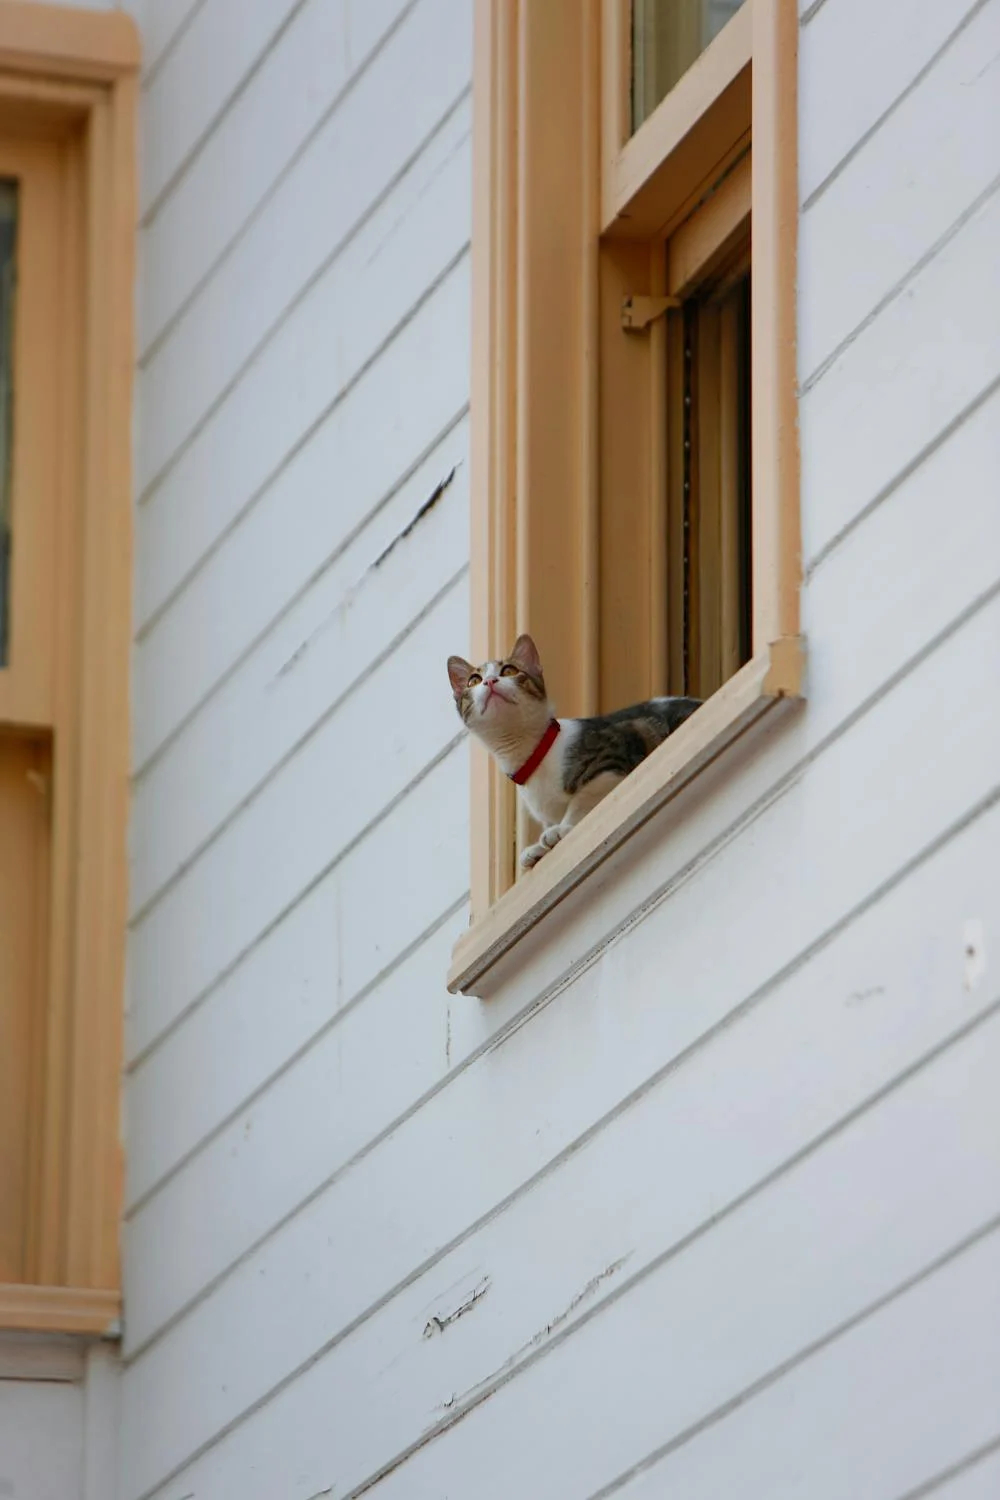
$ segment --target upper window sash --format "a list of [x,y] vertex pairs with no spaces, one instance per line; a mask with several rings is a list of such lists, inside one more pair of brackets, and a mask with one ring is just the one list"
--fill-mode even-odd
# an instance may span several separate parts
[[[708,180],[722,175],[731,161],[744,153],[750,141],[752,125],[752,65],[755,25],[755,0],[747,0],[635,132],[631,131],[631,0],[602,0],[602,35],[601,232],[636,238],[664,236],[694,207]],[[767,10],[768,0],[756,7]]]

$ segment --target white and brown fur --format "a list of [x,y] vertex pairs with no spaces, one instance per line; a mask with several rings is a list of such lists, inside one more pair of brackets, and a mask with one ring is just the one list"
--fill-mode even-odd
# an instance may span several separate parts
[[[542,827],[541,839],[523,850],[520,863],[527,869],[535,864],[679,725],[699,707],[699,700],[681,697],[659,697],[602,716],[559,720],[560,731],[542,762],[518,790],[532,816]],[[448,672],[458,712],[469,730],[485,745],[508,776],[524,765],[542,738],[553,715],[537,650],[530,636],[521,635],[508,657],[474,666],[457,655],[448,659]]]

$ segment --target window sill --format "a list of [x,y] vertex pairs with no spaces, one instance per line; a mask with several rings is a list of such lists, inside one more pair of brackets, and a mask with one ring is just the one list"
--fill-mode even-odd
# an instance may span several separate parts
[[604,861],[711,764],[754,723],[773,713],[776,707],[802,697],[804,643],[800,637],[786,637],[772,643],[735,674],[705,705],[602,801],[563,841],[498,900],[455,944],[448,981],[448,991],[482,996],[486,991],[483,981],[488,972],[572,892],[583,885]]
[[0,1284],[0,1330],[11,1330],[89,1335],[104,1337],[118,1337],[120,1330],[121,1298],[119,1292],[113,1290],[18,1284]]

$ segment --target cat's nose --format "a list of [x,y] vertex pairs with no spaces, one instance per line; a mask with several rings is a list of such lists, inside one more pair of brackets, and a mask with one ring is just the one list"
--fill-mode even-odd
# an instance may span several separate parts
[[484,679],[485,684],[491,686],[495,684],[498,680],[497,675],[487,675]]

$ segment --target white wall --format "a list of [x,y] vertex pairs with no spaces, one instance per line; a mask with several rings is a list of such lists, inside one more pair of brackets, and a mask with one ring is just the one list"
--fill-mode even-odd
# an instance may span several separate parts
[[470,4],[454,0],[202,0],[150,28],[143,112],[132,926],[130,957],[123,1500],[389,1497],[808,1496],[986,1496],[999,1482],[1000,1272],[995,882],[1000,633],[1000,304],[997,300],[1000,0],[824,0],[802,7],[800,358],[809,705],[719,769],[628,848],[486,1003],[444,994],[446,957],[467,915],[467,762],[441,664],[466,638]]

